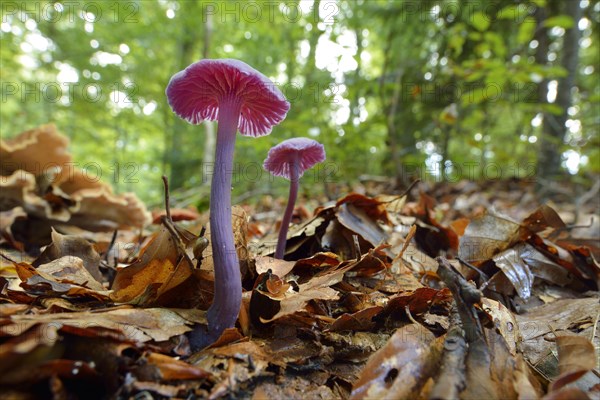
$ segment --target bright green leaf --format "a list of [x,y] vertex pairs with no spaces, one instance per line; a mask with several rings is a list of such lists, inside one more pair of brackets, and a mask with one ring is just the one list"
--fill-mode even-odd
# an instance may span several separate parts
[[517,38],[517,42],[521,45],[527,44],[533,37],[535,32],[536,24],[534,17],[527,17],[519,27]]
[[574,23],[573,19],[569,16],[565,15],[559,15],[557,16],[551,17],[545,20],[543,24],[543,26],[548,28],[553,27],[560,27],[564,29],[569,29],[573,27]]
[[482,12],[477,12],[473,14],[471,21],[471,25],[479,31],[482,32],[488,29],[490,25],[490,20],[486,14]]

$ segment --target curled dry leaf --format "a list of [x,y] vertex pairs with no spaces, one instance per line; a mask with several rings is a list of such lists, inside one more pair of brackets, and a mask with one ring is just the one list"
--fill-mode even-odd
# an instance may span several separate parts
[[558,351],[558,365],[560,374],[554,381],[551,386],[551,391],[556,391],[568,384],[575,381],[589,371],[597,367],[598,360],[594,346],[587,338],[581,336],[561,335],[556,337],[556,343]]
[[333,300],[338,298],[338,292],[330,287],[342,280],[345,273],[355,265],[351,263],[338,269],[328,271],[320,275],[312,277],[308,282],[298,285],[298,291],[292,290],[286,291],[284,297],[280,302],[280,310],[272,318],[265,320],[261,318],[261,322],[265,323],[273,321],[287,315],[292,314],[303,309],[310,300],[320,299],[321,300]]
[[358,193],[351,193],[337,201],[336,206],[339,207],[344,204],[348,205],[352,205],[357,208],[361,209],[374,221],[381,221],[387,224],[390,222],[386,207],[387,203],[383,202],[384,198],[371,198]]
[[[177,238],[163,225],[146,246],[142,249],[140,259],[129,266],[117,271],[112,287],[114,291],[111,297],[114,301],[122,303],[131,303],[144,305],[168,303],[175,300],[167,298],[161,300],[162,296],[182,284],[189,279],[195,279],[193,272],[194,268],[184,250],[195,242],[196,236],[184,230],[179,230]],[[185,295],[180,293],[181,297],[185,299]]]
[[145,359],[149,364],[154,366],[159,370],[161,379],[166,381],[181,380],[200,379],[209,377],[211,374],[200,368],[169,356],[157,353],[151,353],[146,355]]
[[500,268],[516,290],[519,296],[523,299],[528,299],[530,296],[534,277],[529,267],[520,256],[521,250],[524,245],[521,243],[516,246],[503,251],[493,256],[493,260],[498,268]]
[[346,228],[358,235],[359,235],[373,246],[378,246],[386,240],[386,236],[384,231],[374,219],[362,208],[357,207],[354,203],[340,203],[336,213],[337,221]]
[[255,260],[255,266],[257,274],[265,273],[270,270],[275,275],[282,277],[288,274],[293,269],[296,264],[296,262],[277,259],[272,257],[264,256],[257,256]]
[[51,237],[52,242],[32,264],[36,267],[54,260],[67,256],[77,257],[82,260],[85,268],[94,278],[98,282],[102,282],[102,276],[99,269],[100,257],[90,242],[78,236],[68,235],[63,235],[52,229]]
[[85,268],[81,259],[71,256],[65,256],[35,268],[29,264],[23,262],[14,264],[18,275],[22,282],[20,286],[31,296],[43,295],[46,296],[62,296],[76,298],[83,298],[107,301],[110,293],[102,285],[93,278]]
[[494,326],[505,340],[509,348],[512,355],[515,356],[517,352],[517,347],[522,340],[517,320],[507,307],[501,303],[484,297],[482,300],[482,305],[483,311],[487,313],[493,322]]
[[379,398],[416,398],[426,382],[434,372],[434,367],[438,363],[441,347],[441,342],[437,342],[434,336],[430,331],[418,324],[410,324],[396,331],[385,346],[372,355],[369,359],[357,381],[354,383],[351,396],[351,400]]
[[329,331],[342,331],[346,330],[357,331],[364,331],[372,329],[375,325],[373,318],[379,314],[384,308],[380,306],[374,306],[359,311],[352,314],[345,313],[338,317],[332,324],[329,329]]

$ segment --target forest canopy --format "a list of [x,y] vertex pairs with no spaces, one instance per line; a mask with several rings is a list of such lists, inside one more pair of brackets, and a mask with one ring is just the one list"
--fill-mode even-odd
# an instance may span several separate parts
[[347,184],[368,176],[392,176],[403,186],[417,178],[434,182],[467,178],[493,180],[516,177],[540,180],[572,177],[587,186],[600,170],[599,138],[600,98],[598,25],[600,21],[600,2],[587,0],[477,1],[356,0],[248,1],[3,1],[0,31],[2,101],[0,114],[2,139],[49,122],[70,138],[72,151],[81,168],[92,170],[119,192],[132,191],[151,204],[161,203],[161,174],[168,174],[175,198],[205,207],[198,193],[206,195],[214,146],[215,122],[193,126],[175,116],[166,102],[165,89],[172,75],[202,58],[238,58],[265,74],[280,88],[292,105],[286,119],[263,139],[238,137],[233,185],[233,199],[276,189],[283,194],[287,186],[261,169],[269,147],[295,136],[314,138],[325,145],[328,161],[304,178],[314,184],[302,186],[304,191],[321,191],[325,182]]

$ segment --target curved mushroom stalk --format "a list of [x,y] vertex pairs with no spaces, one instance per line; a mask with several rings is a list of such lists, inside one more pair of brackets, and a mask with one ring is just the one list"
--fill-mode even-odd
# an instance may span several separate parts
[[298,154],[294,154],[290,163],[290,187],[287,206],[282,220],[275,254],[275,258],[279,259],[283,259],[287,240],[287,234],[290,222],[291,222],[294,208],[296,203],[299,186],[299,163]]

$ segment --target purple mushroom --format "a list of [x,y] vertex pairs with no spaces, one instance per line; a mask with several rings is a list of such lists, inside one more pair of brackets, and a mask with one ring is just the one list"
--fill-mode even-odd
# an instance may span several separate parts
[[325,151],[323,145],[314,140],[306,138],[293,138],[284,141],[270,149],[267,157],[263,165],[264,169],[270,172],[274,175],[283,177],[290,180],[290,188],[288,202],[281,225],[275,254],[275,258],[283,259],[286,244],[288,227],[291,221],[299,185],[299,179],[305,171],[316,164],[325,160]]
[[236,135],[238,128],[242,135],[258,137],[269,134],[273,126],[278,124],[285,118],[290,106],[282,93],[268,78],[243,62],[231,59],[210,60],[206,59],[192,64],[172,77],[166,89],[168,102],[175,114],[193,124],[198,124],[205,120],[218,120],[218,125],[214,171],[211,184],[210,211],[211,242],[213,254],[215,276],[214,289],[214,300],[207,313],[208,331],[210,338],[216,340],[225,329],[234,326],[240,310],[242,291],[239,263],[234,242],[231,213],[231,175]]

